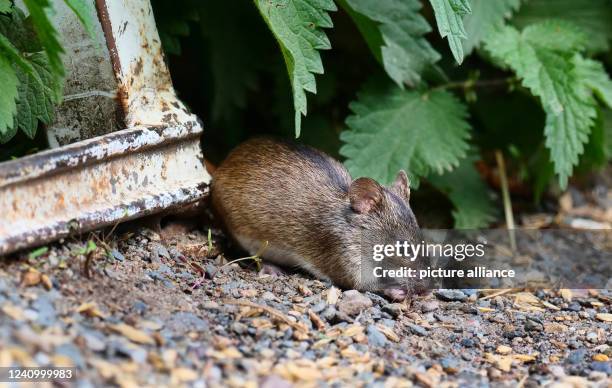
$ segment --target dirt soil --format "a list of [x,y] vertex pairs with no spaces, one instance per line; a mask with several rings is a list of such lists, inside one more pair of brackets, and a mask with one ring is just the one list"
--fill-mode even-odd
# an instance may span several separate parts
[[501,386],[612,387],[612,290],[440,290],[396,304],[375,294],[340,289],[304,274],[268,275],[258,273],[253,259],[231,264],[219,249],[222,233],[213,229],[210,239],[206,229],[166,228],[161,235],[149,229],[129,227],[124,231],[92,234],[81,239],[72,239],[0,262],[0,366],[75,366],[77,380],[59,385],[92,386],[171,386],[226,387],[353,386],[392,387],[423,386],[476,387]]

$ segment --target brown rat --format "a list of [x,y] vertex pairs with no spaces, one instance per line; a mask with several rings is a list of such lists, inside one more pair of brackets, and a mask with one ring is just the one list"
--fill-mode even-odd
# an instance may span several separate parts
[[[263,248],[262,259],[284,267],[299,267],[320,278],[329,279],[336,285],[366,291],[381,291],[395,299],[403,299],[408,291],[414,291],[416,285],[402,278],[402,284],[390,286],[370,276],[362,276],[362,270],[370,265],[371,257],[362,259],[361,242],[365,235],[377,242],[404,241],[420,241],[417,222],[409,205],[410,188],[406,174],[400,170],[393,185],[386,187],[369,178],[352,179],[342,164],[318,150],[291,142],[264,138],[256,138],[243,143],[231,152],[213,174],[211,193],[213,208],[235,241],[252,255]],[[402,258],[400,263],[415,267],[409,260]]]

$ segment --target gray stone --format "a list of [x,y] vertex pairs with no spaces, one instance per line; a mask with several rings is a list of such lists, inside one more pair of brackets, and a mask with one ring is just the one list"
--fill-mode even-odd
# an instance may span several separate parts
[[441,289],[434,291],[434,295],[440,299],[446,301],[463,301],[467,299],[467,295],[460,290],[454,289]]
[[408,323],[407,325],[411,332],[415,334],[420,336],[424,336],[428,335],[428,331],[424,328],[418,325],[412,323]]
[[349,290],[344,292],[342,298],[338,303],[338,310],[342,313],[346,314],[349,316],[355,316],[364,310],[373,306],[372,300],[363,294],[356,290]]
[[384,347],[388,343],[387,339],[384,334],[383,335],[377,327],[373,325],[369,325],[367,328],[367,333],[368,343],[372,346]]
[[382,311],[386,312],[392,316],[392,317],[396,318],[401,315],[401,314],[404,309],[404,305],[399,303],[390,303],[392,304],[387,304],[382,307]]

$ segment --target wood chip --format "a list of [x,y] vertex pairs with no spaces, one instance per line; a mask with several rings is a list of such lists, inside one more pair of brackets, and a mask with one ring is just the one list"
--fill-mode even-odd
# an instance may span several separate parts
[[110,329],[122,335],[127,338],[133,342],[141,344],[151,345],[155,345],[156,343],[154,338],[145,332],[123,323],[120,324],[110,325],[109,326]]
[[171,371],[171,379],[174,384],[179,383],[183,383],[192,381],[198,379],[198,373],[192,369],[186,368],[176,368]]
[[51,290],[53,287],[53,285],[50,279],[47,275],[43,274],[41,276],[41,281],[43,284],[46,290]]
[[21,283],[22,286],[27,287],[34,286],[38,285],[41,281],[41,273],[37,270],[31,267],[29,269],[22,274]]
[[328,305],[335,305],[340,297],[341,293],[340,289],[339,289],[335,287],[332,287],[326,291],[326,300]]
[[299,292],[304,296],[309,296],[313,295],[313,292],[304,284],[299,284],[297,288],[298,288]]
[[560,291],[559,292],[563,299],[568,302],[572,300],[573,294],[571,290],[569,289],[560,289]]
[[86,303],[82,303],[78,308],[77,306],[76,312],[93,318],[94,317],[102,318],[102,319],[106,318],[106,314],[105,314],[99,310],[96,303],[94,302],[84,302]]
[[25,319],[25,315],[22,309],[18,307],[14,306],[10,304],[6,304],[2,307],[2,311],[7,315],[14,320],[19,321],[21,321]]
[[303,323],[295,322],[280,311],[271,307],[265,305],[261,305],[248,301],[244,300],[230,299],[225,299],[223,303],[247,307],[263,311],[269,314],[271,317],[283,322],[290,326],[294,329],[303,333],[307,333],[308,329]]
[[605,354],[596,354],[592,356],[592,359],[595,361],[605,362],[609,361],[609,357]]
[[485,360],[495,365],[499,370],[506,372],[510,372],[513,361],[513,357],[506,355],[495,355],[491,353],[485,353]]
[[394,342],[398,342],[400,341],[400,337],[389,327],[381,324],[377,324],[376,327],[390,340]]
[[308,310],[308,314],[310,319],[317,329],[322,330],[326,328],[326,324],[325,323],[316,313],[311,310]]
[[355,324],[346,327],[342,334],[348,337],[352,337],[356,335],[361,334],[364,332],[364,327],[359,324]]
[[612,313],[599,313],[595,316],[598,320],[602,321],[607,322],[612,322]]
[[497,353],[500,354],[504,355],[509,354],[512,352],[512,348],[508,346],[504,345],[499,345],[496,350]]
[[530,355],[516,354],[511,357],[514,359],[523,362],[531,362],[536,360],[536,355]]

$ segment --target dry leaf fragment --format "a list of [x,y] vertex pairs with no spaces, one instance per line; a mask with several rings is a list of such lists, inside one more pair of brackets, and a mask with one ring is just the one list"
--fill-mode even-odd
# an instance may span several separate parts
[[304,284],[299,284],[298,287],[299,292],[304,296],[309,296],[313,295],[313,292]]
[[516,354],[512,356],[514,359],[522,362],[531,362],[536,360],[536,355],[530,355]]
[[310,348],[314,350],[319,349],[324,347],[334,339],[330,338],[324,338],[314,343]]
[[495,355],[491,353],[485,353],[485,357],[486,361],[494,364],[499,370],[506,372],[510,372],[513,360],[512,356],[505,355],[501,356],[499,355]]
[[341,293],[340,289],[339,289],[335,287],[331,287],[331,288],[327,290],[327,297],[326,295],[327,304],[331,305],[335,305],[340,297]]
[[325,323],[316,313],[309,309],[308,314],[310,319],[317,329],[321,330],[325,329],[326,325]]
[[141,344],[151,345],[155,345],[155,341],[154,338],[145,332],[123,323],[120,324],[110,325],[109,326],[110,329],[122,335],[127,338],[133,342]]
[[416,381],[428,388],[430,388],[434,387],[434,383],[432,379],[425,373],[420,372],[416,372],[415,377]]
[[53,285],[50,279],[47,275],[43,274],[41,276],[41,280],[46,290],[51,290],[53,287]]
[[602,321],[607,322],[612,322],[612,313],[599,313],[595,316],[598,320]]
[[596,354],[592,356],[592,359],[595,361],[607,362],[609,359],[609,357],[605,354]]
[[2,307],[2,311],[7,315],[14,320],[19,321],[21,321],[25,319],[25,315],[22,309],[11,304],[6,304]]
[[34,268],[30,267],[29,269],[22,274],[21,283],[21,285],[25,287],[34,286],[38,285],[41,281],[41,273],[37,270]]
[[181,368],[176,368],[172,370],[171,374],[171,378],[174,383],[182,383],[191,381],[196,380],[198,376],[197,372],[193,370],[188,368],[180,367]]
[[568,302],[572,300],[573,294],[571,290],[569,289],[561,289],[559,292],[563,299]]
[[363,333],[364,329],[360,324],[356,324],[349,326],[344,330],[343,335],[350,337]]
[[241,295],[248,298],[255,297],[258,295],[258,291],[255,289],[244,289],[246,290],[241,290]]
[[106,314],[105,314],[99,310],[96,303],[94,302],[85,302],[80,305],[76,310],[77,312],[92,318],[94,317],[98,317],[103,319],[106,318]]
[[388,339],[394,342],[398,342],[400,341],[400,337],[389,327],[378,323],[377,327]]

